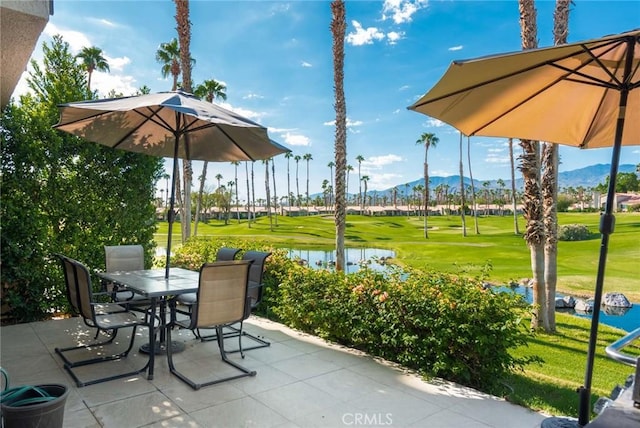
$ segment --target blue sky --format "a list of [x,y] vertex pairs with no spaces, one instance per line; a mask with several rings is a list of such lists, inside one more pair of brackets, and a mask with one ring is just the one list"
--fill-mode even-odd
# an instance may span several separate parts
[[[347,1],[347,35],[345,49],[345,88],[349,129],[347,140],[348,163],[355,168],[349,180],[349,192],[357,192],[357,156],[363,156],[362,175],[369,175],[368,189],[381,190],[421,178],[424,148],[414,143],[424,131],[437,134],[440,143],[429,151],[429,175],[457,175],[459,133],[447,125],[406,109],[437,82],[451,61],[521,49],[518,1],[460,1],[390,0],[384,1]],[[326,1],[190,1],[192,27],[191,54],[197,60],[193,72],[194,85],[212,78],[227,84],[227,102],[221,104],[269,128],[270,137],[290,148],[297,155],[310,154],[310,193],[320,192],[322,181],[331,177],[328,163],[334,160],[333,69],[330,2]],[[159,45],[176,37],[175,8],[173,1],[84,1],[54,0],[54,13],[40,39],[32,57],[37,60],[42,57],[40,45],[60,33],[75,53],[85,46],[101,47],[110,65],[110,73],[94,73],[91,86],[105,96],[111,89],[129,96],[144,84],[154,92],[171,90],[171,79],[163,79],[155,55]],[[640,27],[640,1],[574,0],[569,20],[569,42],[599,37]],[[473,178],[486,180],[510,177],[506,139],[472,137],[471,144]],[[599,163],[610,163],[611,149],[582,150],[561,146],[561,172]],[[539,47],[551,46],[554,1],[537,1]],[[223,174],[223,183],[233,180],[234,172],[230,164],[210,163],[208,186],[216,187],[215,174]],[[277,192],[281,196],[287,193],[286,158],[276,157]],[[640,163],[639,148],[624,148],[621,163]],[[300,193],[306,185],[306,162],[299,161]],[[257,184],[262,182],[264,167],[256,161]],[[291,160],[292,190],[295,194],[295,162]],[[22,80],[14,95],[27,89]],[[257,198],[264,194],[258,185]],[[195,162],[196,177],[201,166]],[[240,185],[240,199],[245,196]],[[239,179],[244,180],[244,167]]]

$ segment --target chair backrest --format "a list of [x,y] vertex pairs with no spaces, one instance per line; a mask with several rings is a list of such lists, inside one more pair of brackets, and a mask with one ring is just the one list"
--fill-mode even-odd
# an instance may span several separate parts
[[243,254],[242,260],[253,260],[249,275],[249,296],[251,299],[251,308],[254,308],[261,302],[263,294],[263,276],[266,259],[271,255],[271,252],[248,251]]
[[144,250],[142,245],[120,245],[118,246],[105,246],[106,272],[144,270]]
[[223,325],[234,323],[243,320],[247,299],[247,291],[249,271],[252,261],[236,261],[224,261],[204,264],[200,269],[199,286],[197,294],[197,303],[192,313],[191,322],[191,328],[200,328]]
[[55,254],[60,260],[64,275],[65,280],[66,292],[68,301],[74,314],[79,314],[80,312],[77,290],[75,270],[72,263],[69,260],[69,258],[61,254]]
[[234,260],[236,256],[236,255],[242,250],[237,248],[221,247],[216,254],[216,261],[229,261]]
[[78,312],[85,320],[95,320],[95,313],[91,304],[93,297],[91,278],[88,268],[78,261],[72,259],[64,256],[65,271],[72,270],[74,278],[75,278],[76,302]]

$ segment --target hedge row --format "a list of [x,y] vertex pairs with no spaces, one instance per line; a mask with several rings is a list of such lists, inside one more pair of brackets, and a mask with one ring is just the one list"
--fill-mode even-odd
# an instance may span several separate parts
[[526,343],[531,334],[523,321],[528,307],[520,297],[512,294],[491,292],[485,288],[480,280],[447,274],[392,268],[383,273],[364,269],[352,275],[302,266],[289,259],[286,251],[274,249],[263,243],[193,239],[179,250],[173,260],[176,265],[196,269],[204,262],[214,260],[217,249],[223,246],[273,251],[273,255],[268,259],[265,276],[265,297],[259,310],[261,314],[294,328],[398,363],[428,376],[435,376],[485,390],[495,386],[508,371],[519,369],[536,358],[515,358],[509,351]]

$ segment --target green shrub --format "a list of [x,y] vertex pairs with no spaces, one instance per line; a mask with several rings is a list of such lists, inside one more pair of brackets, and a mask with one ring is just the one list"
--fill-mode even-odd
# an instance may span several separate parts
[[590,238],[590,233],[587,226],[578,224],[571,224],[567,225],[564,225],[560,227],[558,235],[558,239],[561,241],[579,241],[586,240]]
[[[407,271],[392,267],[385,273],[369,270],[362,270],[353,274],[314,269],[299,265],[288,258],[286,251],[273,249],[264,243],[235,241],[232,245],[245,249],[268,249],[274,253],[267,261],[265,277],[265,295],[260,309],[263,313],[296,329],[379,356],[430,376],[436,376],[485,390],[496,384],[510,370],[521,368],[534,358],[515,358],[509,351],[525,343],[530,334],[523,320],[528,307],[519,296],[508,293],[494,293],[484,288],[480,280],[435,272]],[[214,241],[192,240],[179,250],[173,261],[200,259],[192,251],[201,250],[212,256],[220,245]]]

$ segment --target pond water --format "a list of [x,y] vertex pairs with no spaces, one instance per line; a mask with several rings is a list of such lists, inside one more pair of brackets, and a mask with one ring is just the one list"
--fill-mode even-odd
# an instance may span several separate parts
[[[352,273],[364,268],[383,271],[386,267],[384,260],[395,257],[395,253],[391,250],[368,248],[345,248],[345,258],[346,262],[345,273]],[[289,249],[288,254],[290,258],[298,260],[302,263],[316,269],[324,268],[329,269],[333,268],[336,258],[336,254],[335,250],[311,250]]]
[[[628,332],[632,331],[640,327],[640,304],[634,303],[631,308],[618,308],[606,306],[602,307],[600,313],[600,323],[621,329]],[[533,290],[529,287],[521,286],[513,287],[501,286],[493,288],[500,291],[512,291],[523,296],[527,302],[531,303],[533,299]],[[557,309],[557,311],[574,315],[580,317],[588,319],[592,319],[592,314],[574,310],[568,308],[566,309]],[[563,295],[558,293],[557,297],[563,297]]]

